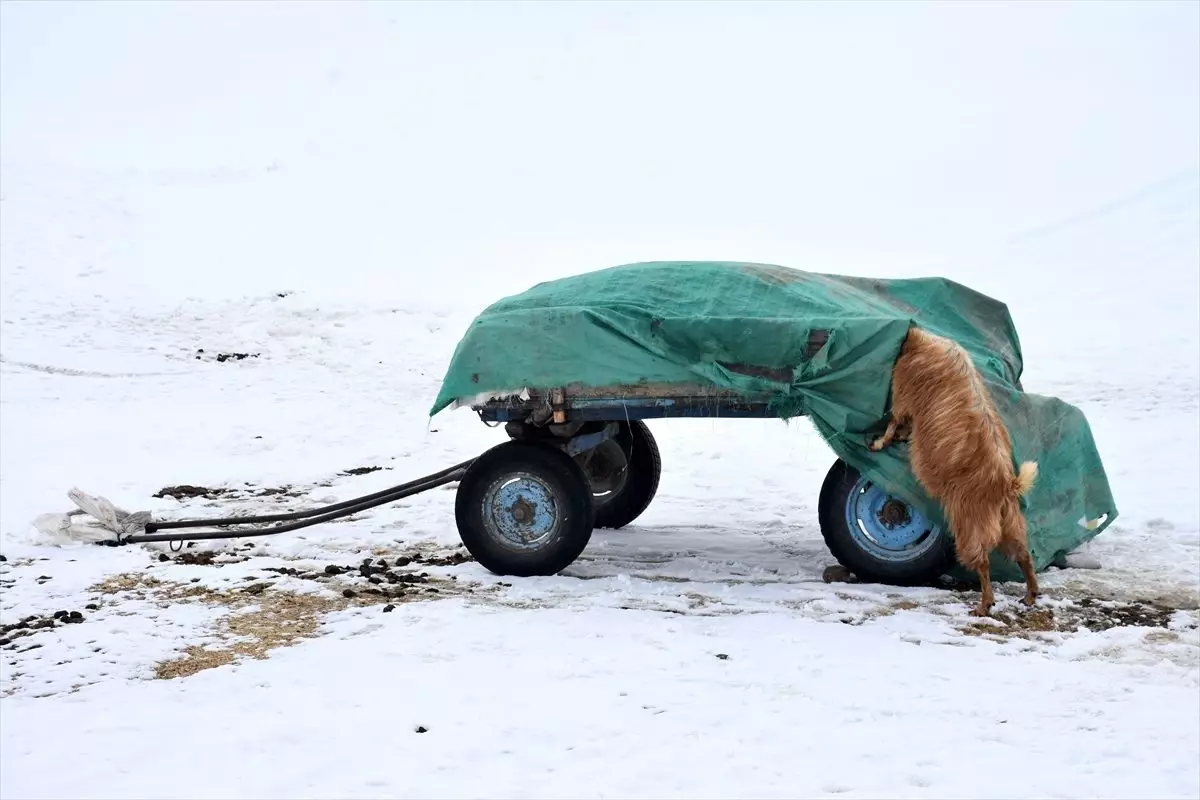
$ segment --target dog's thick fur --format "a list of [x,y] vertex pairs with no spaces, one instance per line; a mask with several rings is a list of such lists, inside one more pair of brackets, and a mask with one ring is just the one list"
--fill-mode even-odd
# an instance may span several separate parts
[[892,415],[885,434],[872,442],[870,448],[878,451],[894,441],[909,440],[912,471],[930,496],[942,504],[955,539],[958,562],[979,574],[982,592],[979,605],[973,613],[983,617],[989,613],[995,601],[989,574],[989,554],[997,548],[1021,568],[1027,587],[1024,603],[1034,605],[1039,589],[1027,541],[1026,521],[1017,500],[1031,489],[1037,477],[1037,462],[1024,461],[1014,475],[1011,439],[980,376],[966,351],[954,341],[911,327],[893,370]]

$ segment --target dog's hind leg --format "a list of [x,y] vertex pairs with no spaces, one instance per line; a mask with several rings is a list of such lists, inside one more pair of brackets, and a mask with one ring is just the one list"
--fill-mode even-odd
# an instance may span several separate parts
[[999,548],[1003,555],[1016,563],[1021,569],[1027,588],[1023,603],[1028,606],[1035,605],[1039,590],[1039,585],[1028,545],[1025,520],[1014,500],[1011,506],[1007,504],[1002,508],[1001,520],[1002,530],[1002,538]]
[[1022,602],[1027,606],[1034,606],[1039,593],[1039,587],[1031,556],[1026,546],[1006,539],[1001,545],[1000,549],[1003,554],[1019,566],[1023,574],[1027,590]]
[[994,595],[990,577],[990,562],[987,553],[974,560],[968,567],[975,570],[979,577],[981,586],[981,596],[978,606],[970,613],[974,616],[984,617],[989,615],[994,603]]
[[1001,534],[999,513],[981,519],[965,520],[966,524],[954,525],[951,518],[951,525],[954,532],[957,559],[965,568],[975,571],[979,577],[981,588],[980,604],[971,612],[973,616],[988,616],[995,601],[990,576],[990,552],[997,544]]

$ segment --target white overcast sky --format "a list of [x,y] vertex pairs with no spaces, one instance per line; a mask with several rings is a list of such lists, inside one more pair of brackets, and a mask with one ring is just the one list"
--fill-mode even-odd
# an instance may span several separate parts
[[1200,3],[1185,0],[1118,2],[755,2],[359,3],[283,2],[5,2],[0,5],[0,154],[7,163],[54,163],[103,168],[259,168],[274,164],[325,197],[328,214],[362,212],[382,226],[390,219],[449,235],[512,236],[578,248],[585,239],[602,260],[620,237],[630,257],[763,257],[802,267],[835,269],[893,252],[901,260],[937,259],[1084,211],[1200,164]]

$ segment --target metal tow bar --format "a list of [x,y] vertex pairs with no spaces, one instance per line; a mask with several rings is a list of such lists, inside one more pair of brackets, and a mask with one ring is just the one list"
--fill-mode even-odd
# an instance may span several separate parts
[[[322,523],[405,498],[460,480],[475,458],[427,476],[364,496],[303,511],[265,515],[221,518],[149,522],[144,526],[145,533],[137,533],[99,542],[108,546],[150,542],[176,542],[266,536],[287,532]],[[208,530],[183,533],[159,533],[159,531],[173,531],[192,528],[222,528],[222,530]],[[255,525],[260,527],[244,528],[228,528],[242,525]],[[272,526],[267,523],[285,523]]]

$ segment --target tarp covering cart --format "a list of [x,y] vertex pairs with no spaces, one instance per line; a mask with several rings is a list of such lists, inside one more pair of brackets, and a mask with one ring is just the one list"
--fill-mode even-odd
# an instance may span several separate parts
[[[643,420],[674,417],[809,417],[838,457],[821,491],[820,518],[823,535],[838,560],[864,578],[896,583],[925,582],[952,568],[952,548],[940,507],[925,494],[910,470],[906,444],[872,453],[866,443],[883,429],[889,409],[891,370],[910,324],[954,339],[967,349],[984,377],[1013,441],[1015,461],[1038,460],[1039,482],[1025,499],[1032,555],[1039,571],[1104,530],[1118,514],[1087,420],[1080,410],[1058,399],[1023,392],[1020,342],[1006,305],[945,278],[882,280],[813,273],[770,265],[722,262],[656,262],[626,265],[547,282],[493,304],[476,317],[457,347],[431,413],[466,404],[487,421],[504,423],[512,440],[486,452],[467,470],[459,486],[457,516],[463,541],[484,566],[508,574],[549,574],[564,568],[583,550],[594,527],[622,527],[646,509],[658,486],[659,451]],[[1017,568],[997,554],[992,561],[996,579],[1019,579]]]

